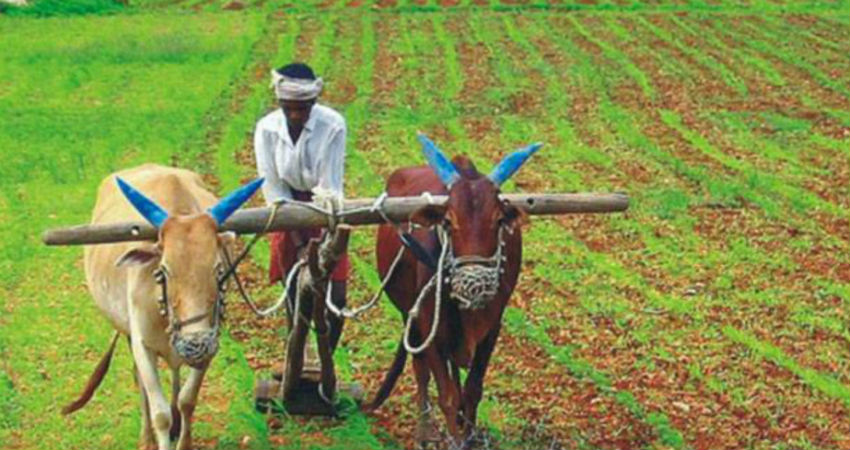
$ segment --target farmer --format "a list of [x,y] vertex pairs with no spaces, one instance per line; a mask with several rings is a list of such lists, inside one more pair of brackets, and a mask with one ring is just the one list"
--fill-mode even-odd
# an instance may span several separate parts
[[[342,197],[345,147],[346,141],[346,125],[342,115],[330,108],[316,102],[324,83],[307,64],[293,63],[272,71],[272,87],[280,107],[262,118],[257,124],[254,137],[255,156],[259,175],[265,178],[263,193],[267,205],[286,200],[311,201],[314,193]],[[299,252],[311,238],[321,236],[321,229],[310,229],[270,233],[271,249],[269,274],[271,283],[284,280],[297,258]],[[331,275],[332,301],[339,307],[345,306],[346,286],[350,264],[347,254],[342,257]],[[342,330],[343,320],[329,313],[331,350],[336,347]]]

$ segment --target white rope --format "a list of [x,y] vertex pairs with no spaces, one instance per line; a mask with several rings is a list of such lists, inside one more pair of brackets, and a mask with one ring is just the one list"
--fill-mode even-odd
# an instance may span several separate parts
[[323,389],[323,385],[320,381],[318,384],[318,394],[322,401],[324,401],[327,405],[331,405],[332,406],[336,404],[337,393],[335,390],[333,398],[328,398],[325,394]]
[[436,202],[432,195],[429,191],[424,191],[420,196],[428,201],[429,204],[432,205],[436,203]]
[[[413,355],[419,354],[427,348],[431,343],[436,335],[436,332],[439,325],[440,311],[442,300],[443,270],[445,258],[449,249],[449,243],[445,231],[442,227],[438,227],[442,248],[438,262],[437,271],[432,277],[420,293],[414,305],[408,313],[403,339],[403,343],[406,351]],[[436,280],[435,303],[431,329],[426,339],[418,347],[414,347],[408,342],[413,320],[418,317],[422,303],[427,294],[431,289]]]
[[297,200],[286,198],[282,198],[274,202],[278,205],[283,204],[290,204],[303,207],[314,211],[327,216],[331,216],[335,214],[334,213],[318,206],[313,202],[305,202]]
[[[327,198],[323,206],[330,206],[330,208],[325,208],[318,206],[313,202],[305,202],[284,198],[277,201],[276,206],[285,203],[303,207],[328,216],[333,227],[340,218],[366,211],[379,213],[387,223],[395,225],[388,217],[383,209],[383,205],[388,196],[388,192],[383,192],[371,205],[349,210],[342,210],[342,205],[339,198]],[[356,308],[337,307],[332,300],[332,279],[328,280],[325,295],[325,302],[327,310],[338,317],[357,319],[363,314],[376,306],[385,288],[395,271],[406,249],[403,242],[379,288],[368,302]],[[286,288],[280,300],[285,299],[291,281],[287,279]],[[427,192],[422,195],[428,199],[429,203],[433,203],[433,198]],[[275,310],[280,307],[281,300],[271,308]],[[303,265],[304,261],[299,261],[297,266]],[[261,314],[251,305],[257,314]],[[291,275],[296,268],[294,265]]]
[[332,301],[331,288],[331,280],[328,281],[328,287],[326,291],[325,301],[327,309],[332,313],[338,317],[342,317],[356,319],[361,315],[375,306],[380,298],[388,282],[394,273],[396,268],[402,257],[405,250],[404,244],[402,244],[393,261],[379,288],[368,302],[354,309],[350,309],[345,307],[341,309],[336,306]]
[[299,260],[292,267],[287,277],[283,292],[275,304],[268,308],[261,310],[251,301],[247,297],[245,298],[246,302],[255,314],[261,317],[268,317],[275,313],[287,300],[289,289],[292,282],[301,267],[306,264],[303,260]]

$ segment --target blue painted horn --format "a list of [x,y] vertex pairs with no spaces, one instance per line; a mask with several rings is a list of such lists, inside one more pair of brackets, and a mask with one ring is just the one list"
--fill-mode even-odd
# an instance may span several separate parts
[[227,219],[231,215],[245,203],[259,188],[264,183],[264,178],[259,178],[237,189],[222,199],[214,206],[208,210],[209,215],[214,219],[219,226],[223,224]]
[[452,163],[433,142],[422,133],[418,133],[417,137],[422,145],[424,155],[429,165],[445,186],[449,187],[455,182],[460,179],[460,175]]
[[119,188],[127,199],[144,218],[155,227],[159,228],[168,217],[168,213],[153,201],[145,196],[122,179],[116,176],[116,181]]
[[[120,189],[128,200],[145,219],[155,227],[159,229],[168,217],[168,213],[153,201],[134,188],[120,177],[116,177],[116,181]],[[214,206],[208,209],[208,214],[220,225],[257,191],[265,179],[259,178],[237,189],[222,199]]]
[[487,177],[494,183],[499,186],[509,179],[515,172],[519,170],[529,157],[542,147],[543,143],[535,143],[516,151],[504,158],[492,171]]

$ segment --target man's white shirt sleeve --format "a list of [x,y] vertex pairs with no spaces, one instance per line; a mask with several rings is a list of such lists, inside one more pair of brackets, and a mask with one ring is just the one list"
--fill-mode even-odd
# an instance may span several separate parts
[[258,174],[265,179],[262,188],[263,194],[267,207],[282,199],[291,199],[292,195],[290,189],[281,179],[278,173],[275,162],[274,154],[276,142],[276,136],[264,129],[261,121],[256,127],[254,137],[254,142],[255,156],[257,164]]

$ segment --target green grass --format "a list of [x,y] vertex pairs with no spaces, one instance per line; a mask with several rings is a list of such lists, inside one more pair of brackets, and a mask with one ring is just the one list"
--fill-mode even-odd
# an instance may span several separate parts
[[788,356],[780,349],[770,344],[757,338],[748,332],[727,326],[723,328],[723,333],[730,339],[752,350],[756,356],[766,359],[793,373],[816,390],[829,397],[839,400],[845,404],[850,403],[850,387],[837,381],[833,378],[801,365],[792,358]]
[[740,95],[744,96],[748,93],[746,84],[728,67],[708,53],[696,48],[690,47],[676,37],[675,34],[663,28],[654,25],[651,21],[639,16],[637,19],[637,23],[646,28],[663,41],[668,44],[676,48],[684,54],[692,58],[700,65],[709,71],[713,72],[723,80],[725,84],[732,88]]
[[[30,448],[126,447],[135,443],[139,431],[138,394],[131,377],[131,358],[122,343],[103,386],[87,408],[66,419],[58,413],[60,405],[75,398],[107,343],[111,332],[82,285],[79,248],[44,248],[39,241],[40,232],[49,227],[87,221],[99,180],[113,170],[144,162],[168,163],[182,145],[204,127],[200,119],[242,65],[252,43],[259,38],[259,15],[178,17],[141,14],[130,16],[40,19],[1,19],[2,77],[18,81],[0,95],[0,143],[6,162],[2,168],[2,215],[9,222],[2,232],[2,308],[9,313],[4,319],[0,348],[4,361],[15,361],[3,366],[3,424],[0,443]],[[218,426],[226,426],[229,436],[218,441],[221,448],[238,448],[242,436],[249,436],[255,446],[265,447],[265,423],[255,415],[248,396],[254,379],[236,342],[223,337],[222,350],[206,380],[199,408],[198,438],[210,437]],[[206,396],[225,399],[212,405],[202,401]],[[38,352],[29,351],[33,342],[41,342]]]
[[95,14],[112,14],[124,11],[127,9],[124,5],[113,0],[75,0],[71,1],[55,0],[37,0],[32,2],[29,6],[21,7],[4,4],[0,8],[0,12],[4,12],[10,16],[37,17],[65,16]]

